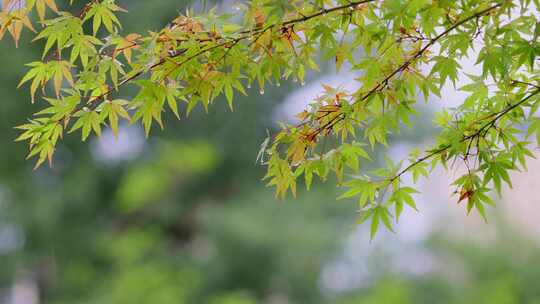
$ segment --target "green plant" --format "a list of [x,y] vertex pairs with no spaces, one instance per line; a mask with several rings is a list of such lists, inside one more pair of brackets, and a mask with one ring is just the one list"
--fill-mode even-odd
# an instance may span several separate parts
[[[538,64],[540,23],[534,12],[540,5],[539,0],[427,0],[293,1],[257,0],[237,5],[243,20],[229,14],[218,15],[214,9],[195,16],[191,13],[179,16],[163,29],[145,34],[122,33],[118,13],[127,11],[110,0],[88,0],[77,14],[70,5],[63,10],[52,0],[4,0],[0,21],[0,37],[9,32],[17,44],[24,29],[37,32],[31,20],[35,11],[41,27],[34,40],[44,41],[43,59],[31,63],[20,85],[30,84],[31,99],[48,105],[18,129],[23,130],[18,140],[29,141],[31,157],[37,156],[37,166],[52,160],[56,144],[65,134],[80,130],[84,141],[92,133],[99,135],[106,124],[117,134],[119,120],[142,123],[148,135],[156,122],[163,129],[162,112],[167,108],[179,118],[181,112],[189,113],[199,104],[206,109],[223,94],[232,111],[235,94],[246,94],[246,88],[256,82],[262,94],[266,85],[278,85],[283,78],[303,82],[307,70],[318,70],[317,58],[334,61],[338,72],[346,61],[353,70],[361,72],[355,93],[324,85],[321,95],[304,111],[298,114],[299,124],[282,126],[282,130],[264,142],[259,158],[269,168],[265,178],[281,198],[289,191],[296,195],[297,181],[302,174],[309,189],[315,176],[323,180],[334,174],[338,182],[349,188],[341,198],[358,197],[361,222],[371,219],[371,231],[374,236],[380,222],[390,230],[405,206],[416,208],[413,196],[418,190],[401,183],[401,177],[409,173],[415,182],[422,176],[427,177],[435,167],[461,161],[468,171],[454,182],[460,201],[466,200],[467,210],[476,209],[485,219],[485,206],[494,204],[488,193],[493,189],[500,193],[503,182],[511,186],[508,172],[526,166],[526,157],[533,157],[528,139],[533,134],[540,143],[540,120],[537,116],[540,88]],[[480,75],[465,74],[471,81],[459,89],[470,94],[458,108],[438,112],[436,123],[440,129],[433,146],[424,152],[414,150],[408,160],[367,173],[359,171],[362,163],[370,161],[369,150],[379,145],[387,146],[387,136],[414,122],[415,108],[420,96],[440,95],[440,89],[447,83],[455,84],[463,69],[458,62],[466,56],[474,56],[483,69]],[[119,97],[124,86],[135,85],[139,91],[131,100]],[[474,50],[475,43],[481,43],[481,50]],[[338,142],[331,149],[326,142]]]

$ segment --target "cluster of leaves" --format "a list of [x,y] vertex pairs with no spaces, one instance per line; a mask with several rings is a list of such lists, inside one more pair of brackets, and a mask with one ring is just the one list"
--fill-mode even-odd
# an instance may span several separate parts
[[[19,139],[30,143],[29,157],[38,156],[37,166],[52,159],[57,142],[65,133],[80,130],[84,141],[92,132],[99,136],[104,125],[117,132],[120,119],[133,123],[140,121],[148,134],[155,123],[163,128],[162,114],[167,108],[179,118],[182,111],[188,114],[199,104],[206,109],[222,94],[232,110],[235,94],[246,94],[246,88],[255,83],[263,94],[266,85],[278,85],[283,78],[303,82],[307,70],[318,70],[317,57],[334,61],[338,71],[345,64],[362,75],[357,80],[359,88],[353,92],[327,86],[306,110],[298,114],[298,124],[284,125],[281,131],[263,145],[260,155],[268,168],[267,183],[276,187],[277,196],[284,196],[290,190],[296,195],[297,181],[303,174],[308,189],[316,176],[323,180],[334,174],[338,183],[349,188],[342,198],[357,197],[361,221],[371,220],[371,231],[374,236],[381,221],[391,231],[405,206],[417,209],[412,195],[418,190],[402,183],[401,178],[408,173],[415,182],[438,166],[464,164],[468,171],[454,182],[460,201],[466,200],[469,211],[475,208],[485,218],[484,204],[493,204],[488,192],[495,188],[500,194],[502,183],[510,184],[509,171],[525,167],[525,158],[533,155],[528,137],[534,134],[540,143],[540,120],[536,117],[540,88],[538,64],[540,25],[534,11],[540,7],[539,0],[469,0],[465,1],[425,0],[292,1],[254,0],[238,6],[243,15],[217,15],[214,9],[203,15],[182,15],[160,30],[142,34],[122,34],[118,13],[126,11],[111,0],[90,0],[78,14],[60,10],[54,0],[4,0],[0,23],[0,36],[8,31],[17,43],[24,28],[35,31],[30,16],[35,10],[42,27],[35,40],[44,40],[43,59],[30,64],[21,84],[29,83],[32,101],[40,90],[48,106],[19,128],[23,131]],[[478,65],[483,67],[481,75],[466,74],[471,83],[459,89],[470,94],[459,107],[438,113],[436,122],[441,131],[434,146],[424,153],[414,150],[408,160],[371,172],[360,172],[363,163],[371,161],[369,151],[380,145],[387,146],[388,135],[398,133],[402,125],[413,125],[417,100],[439,94],[446,83],[454,84],[462,71],[459,60],[472,55],[476,56]],[[121,87],[132,84],[138,86],[138,93],[131,99],[120,98]],[[46,20],[47,9],[56,16]]]

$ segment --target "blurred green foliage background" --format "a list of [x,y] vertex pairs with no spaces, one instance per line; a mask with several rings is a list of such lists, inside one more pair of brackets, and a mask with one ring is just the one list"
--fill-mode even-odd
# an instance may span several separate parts
[[[0,297],[1,304],[70,303],[158,304],[181,303],[234,304],[339,303],[540,303],[540,252],[535,244],[506,229],[494,241],[484,244],[454,240],[435,234],[417,246],[439,259],[435,270],[416,274],[397,271],[385,265],[388,256],[375,252],[367,259],[364,252],[372,249],[367,239],[357,246],[358,257],[370,264],[370,275],[355,286],[335,290],[326,286],[325,271],[331,261],[339,259],[349,235],[356,231],[354,203],[334,201],[339,190],[318,183],[311,192],[302,191],[297,199],[277,201],[261,180],[264,169],[254,163],[259,145],[273,125],[272,110],[296,87],[295,83],[284,83],[281,87],[270,89],[261,97],[255,88],[248,97],[239,98],[234,114],[229,111],[225,102],[217,103],[207,114],[199,108],[187,119],[167,118],[165,131],[155,131],[151,140],[141,140],[142,131],[135,127],[125,128],[124,143],[95,139],[82,144],[76,136],[70,136],[59,148],[54,166],[32,171],[32,162],[25,161],[26,145],[13,142],[17,132],[12,128],[23,122],[38,106],[32,105],[26,91],[14,89],[25,71],[23,64],[39,57],[40,46],[27,40],[17,50],[8,40],[0,42],[0,94],[1,98],[0,123]],[[159,28],[187,6],[203,9],[200,2],[126,0],[120,2],[131,12],[122,16],[126,33]],[[428,262],[421,259],[416,267]]]

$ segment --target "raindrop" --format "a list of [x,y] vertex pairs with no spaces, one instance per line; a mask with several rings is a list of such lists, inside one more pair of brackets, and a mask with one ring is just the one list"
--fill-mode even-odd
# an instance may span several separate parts
[[247,85],[248,90],[249,89],[251,89],[251,85],[249,82]]
[[305,81],[302,80],[301,82],[301,86],[304,86],[306,84]]
[[296,82],[294,83],[298,82],[298,79],[297,78],[293,78],[293,82]]
[[264,89],[260,89],[259,93],[262,95],[264,95],[265,92]]
[[281,85],[280,82],[277,82],[276,85],[278,87],[282,86]]

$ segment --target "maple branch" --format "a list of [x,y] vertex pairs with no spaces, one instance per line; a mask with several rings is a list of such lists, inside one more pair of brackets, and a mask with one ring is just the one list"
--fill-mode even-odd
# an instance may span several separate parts
[[375,93],[382,89],[394,76],[408,68],[411,64],[421,57],[422,57],[425,52],[439,40],[444,37],[457,28],[466,23],[472,20],[480,17],[487,14],[501,6],[500,3],[493,6],[478,12],[472,15],[457,22],[448,28],[440,34],[433,38],[419,51],[412,57],[400,66],[386,77],[360,99],[355,102],[354,104],[367,100],[371,96]]
[[514,84],[519,84],[527,86],[530,86],[535,88],[539,88],[540,90],[540,85],[535,84],[527,82],[516,80],[511,80],[511,83]]
[[[484,15],[485,15],[498,8],[503,5],[499,3],[486,9],[480,11],[472,15],[457,22],[435,37],[429,40],[429,42],[413,56],[388,75],[369,91],[365,94],[358,100],[352,103],[354,105],[367,100],[374,94],[380,91],[388,85],[389,81],[401,72],[407,69],[410,65],[423,56],[426,51],[431,47],[439,40],[444,37],[457,28],[466,23],[472,20],[477,19]],[[345,114],[341,114],[344,115],[342,119],[337,120],[333,123],[325,127],[332,129],[337,123],[345,118]],[[323,130],[318,129],[316,135],[319,135]]]
[[[270,29],[278,27],[282,29],[290,25],[302,23],[321,16],[327,14],[355,7],[359,5],[377,1],[378,0],[361,0],[359,1],[353,1],[343,5],[327,9],[323,9],[312,14],[289,20],[283,22],[265,26],[260,26],[253,29],[241,31],[239,37],[231,39],[222,37],[221,39],[230,39],[225,41],[203,49],[180,62],[170,71],[166,75],[167,77],[177,69],[186,63],[198,57],[218,48],[225,47],[231,44],[235,45],[244,40],[252,38],[261,32],[265,32]],[[166,63],[168,59],[176,58],[184,54],[184,50],[167,57],[162,58],[148,69],[142,69],[138,72],[120,82],[116,87],[108,90],[100,95],[89,98],[88,102],[82,104],[72,111],[71,115],[92,104],[93,108],[97,107],[104,99],[104,97],[111,93],[120,87],[143,75],[146,71],[150,71]],[[94,0],[86,5],[90,5],[99,0]]]
[[[540,87],[539,87],[521,100],[499,112],[490,115],[487,117],[494,117],[487,122],[481,127],[473,134],[467,136],[463,136],[459,143],[465,142],[469,140],[473,140],[478,137],[482,136],[482,133],[486,134],[489,129],[496,124],[496,122],[509,113],[513,110],[522,105],[540,93]],[[397,180],[411,169],[421,163],[441,153],[446,151],[452,147],[451,143],[434,150],[430,151],[429,153],[410,164],[399,172],[394,176],[388,180],[388,185]]]

